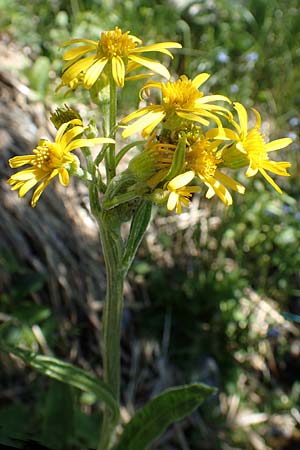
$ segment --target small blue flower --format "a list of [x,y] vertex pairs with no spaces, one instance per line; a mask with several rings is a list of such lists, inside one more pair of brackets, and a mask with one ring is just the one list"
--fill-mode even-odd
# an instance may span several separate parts
[[291,138],[293,141],[296,141],[298,136],[297,135],[295,132],[292,131],[287,133],[287,137]]
[[277,330],[279,329],[275,327],[271,327],[268,329],[267,336],[270,338],[279,338],[281,334],[279,330]]
[[217,54],[216,58],[218,62],[224,64],[228,63],[230,58],[229,57],[227,53],[223,51],[221,51]]
[[292,212],[293,210],[291,206],[285,204],[281,206],[283,207],[282,208],[283,212],[288,213]]
[[255,63],[258,59],[259,56],[257,52],[255,51],[253,51],[249,53],[245,56],[247,62]]
[[296,117],[292,117],[289,121],[290,126],[293,127],[297,127],[300,123],[299,119]]
[[295,217],[296,220],[300,220],[300,212],[298,212],[300,211],[296,212]]
[[234,94],[238,92],[239,91],[239,87],[238,85],[234,83],[235,84],[231,84],[230,87],[230,92]]

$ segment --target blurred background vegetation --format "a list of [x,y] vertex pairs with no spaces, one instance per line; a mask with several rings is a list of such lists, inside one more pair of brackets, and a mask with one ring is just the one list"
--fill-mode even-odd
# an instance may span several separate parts
[[[190,209],[177,217],[158,210],[131,271],[126,289],[126,308],[124,314],[123,362],[124,421],[138,407],[165,387],[186,382],[201,381],[218,387],[219,393],[191,417],[171,428],[162,439],[153,446],[153,450],[236,450],[299,449],[300,441],[300,331],[298,326],[300,310],[300,197],[299,164],[300,96],[300,0],[204,0],[200,1],[178,0],[93,0],[52,0],[23,2],[16,0],[0,0],[0,37],[16,44],[19,49],[10,67],[35,94],[35,101],[43,103],[48,110],[52,104],[85,102],[85,93],[73,94],[66,99],[61,93],[54,95],[62,64],[59,44],[71,37],[98,39],[99,32],[118,26],[142,38],[144,43],[178,40],[184,45],[177,53],[170,70],[192,77],[203,70],[212,73],[207,88],[258,109],[262,113],[266,135],[273,139],[290,136],[294,142],[288,149],[280,152],[280,159],[292,161],[291,178],[279,182],[285,192],[281,197],[259,177],[245,181],[249,189],[243,198],[236,198],[233,207],[226,209],[218,201],[194,200]],[[56,383],[49,383],[4,357],[0,378],[5,388],[1,397],[0,426],[2,443],[12,444],[12,439],[27,436],[57,450],[94,448],[97,437],[98,412],[93,398],[76,394]],[[65,329],[61,352],[61,335],[49,301],[42,304],[36,301],[36,294],[45,288],[45,274],[19,265],[12,254],[2,253],[0,261],[3,277],[10,276],[11,284],[0,293],[2,334],[12,344],[63,354],[68,360],[68,345],[82,338],[82,324]],[[126,86],[123,107],[124,113],[137,106],[136,84]],[[83,364],[86,359],[91,366],[98,357],[97,350],[83,347]],[[25,383],[27,388],[19,393],[15,387]]]

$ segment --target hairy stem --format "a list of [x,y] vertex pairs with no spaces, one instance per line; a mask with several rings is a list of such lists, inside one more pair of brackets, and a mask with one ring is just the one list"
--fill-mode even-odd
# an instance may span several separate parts
[[[121,263],[123,251],[123,243],[119,231],[118,226],[112,219],[111,215],[103,211],[99,216],[99,224],[101,240],[105,263],[107,280],[106,287],[106,300],[104,306],[102,322],[103,331],[102,336],[102,354],[103,362],[104,380],[111,388],[118,403],[120,396],[120,343],[121,325],[123,305],[123,285],[125,273]],[[100,440],[98,449],[105,450],[109,448],[114,432],[114,427],[111,423],[109,410],[105,409],[102,423]]]

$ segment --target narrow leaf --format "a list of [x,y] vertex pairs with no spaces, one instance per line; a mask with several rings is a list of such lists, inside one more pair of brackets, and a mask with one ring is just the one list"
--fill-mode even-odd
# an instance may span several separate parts
[[51,380],[51,383],[47,392],[45,401],[43,406],[43,422],[41,428],[41,442],[52,449],[58,450],[70,448],[69,447],[75,432],[74,413],[74,395],[73,388],[67,384],[59,382],[56,380]]
[[161,435],[170,424],[181,419],[192,412],[195,409],[209,396],[216,390],[203,384],[192,384],[184,386],[169,389],[149,402],[146,406],[139,410],[129,423],[124,427],[124,431],[119,442],[113,450],[146,450],[153,441]]
[[129,270],[139,246],[142,240],[148,225],[151,217],[152,205],[151,201],[143,200],[137,209],[132,219],[130,230],[123,258],[123,266],[126,271]]
[[119,417],[119,410],[117,402],[109,387],[103,382],[99,380],[87,372],[69,363],[67,363],[56,358],[35,353],[30,352],[19,348],[15,348],[6,344],[2,341],[0,341],[0,349],[5,352],[10,353],[20,358],[28,365],[42,374],[77,388],[85,392],[93,393],[97,398],[105,403],[111,412],[111,419],[112,423],[117,424]]
[[185,162],[186,146],[186,136],[184,135],[180,137],[180,138],[174,154],[171,166],[164,180],[168,181],[180,174],[183,170]]

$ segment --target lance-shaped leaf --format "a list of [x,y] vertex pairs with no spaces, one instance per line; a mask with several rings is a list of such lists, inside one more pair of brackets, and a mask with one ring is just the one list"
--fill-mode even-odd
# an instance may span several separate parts
[[172,163],[168,172],[164,180],[167,181],[172,179],[178,175],[183,172],[185,162],[186,146],[186,136],[184,133],[179,139],[173,158]]
[[119,421],[119,408],[114,396],[109,387],[103,382],[99,380],[87,372],[69,363],[67,363],[56,358],[31,352],[18,348],[11,347],[2,341],[0,341],[0,350],[14,355],[20,358],[28,365],[42,374],[77,388],[85,392],[93,393],[99,400],[104,402],[111,412],[111,420],[114,425]]
[[128,271],[132,263],[139,246],[142,240],[150,220],[151,216],[152,206],[152,202],[143,199],[141,203],[138,207],[132,219],[130,230],[128,238],[126,245],[122,263],[125,270]]
[[119,443],[114,448],[114,450],[146,450],[153,441],[160,436],[163,432],[170,424],[179,420],[189,414],[195,409],[209,396],[215,391],[215,389],[199,383],[169,389],[149,402],[146,406],[139,410],[131,420],[125,427]]

